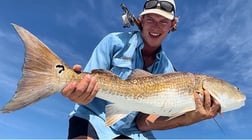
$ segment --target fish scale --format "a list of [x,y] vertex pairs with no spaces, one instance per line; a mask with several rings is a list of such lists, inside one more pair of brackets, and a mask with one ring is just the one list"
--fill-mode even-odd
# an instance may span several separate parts
[[0,111],[4,113],[11,112],[23,108],[51,95],[60,92],[70,81],[80,81],[84,75],[89,74],[96,77],[99,89],[96,95],[96,97],[112,102],[105,107],[106,111],[106,125],[112,125],[132,112],[137,111],[149,114],[155,114],[159,116],[166,116],[173,118],[183,114],[189,111],[195,110],[195,103],[193,94],[196,92],[203,95],[203,90],[207,90],[213,98],[215,98],[220,104],[222,112],[232,111],[245,105],[246,96],[239,91],[239,89],[229,83],[217,78],[201,74],[197,74],[181,72],[163,74],[153,75],[142,70],[136,70],[131,74],[127,80],[123,80],[111,72],[106,70],[94,70],[90,73],[86,73],[84,72],[79,74],[74,71],[66,64],[42,42],[38,38],[22,27],[15,24],[12,24],[24,43],[25,51],[25,58],[23,68],[23,74],[18,84],[17,90],[13,97]]

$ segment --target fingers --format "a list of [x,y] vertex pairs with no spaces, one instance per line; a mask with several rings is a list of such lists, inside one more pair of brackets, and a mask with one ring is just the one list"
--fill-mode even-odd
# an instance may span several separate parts
[[88,92],[87,90],[89,86],[91,79],[90,75],[86,75],[82,77],[84,78],[77,84],[74,94],[75,94],[77,98],[81,96],[84,97],[89,96],[85,94],[86,95],[83,95],[81,94],[87,91]]
[[74,94],[77,96],[74,96],[75,100],[81,101],[81,103],[86,104],[90,102],[95,96],[98,90],[98,86],[95,78],[90,76],[91,75],[87,75],[83,77],[83,81],[82,79],[79,84],[77,86]]
[[199,95],[198,93],[194,93],[196,108],[196,113],[197,111],[203,120],[205,119],[212,118],[216,116],[219,111],[220,113],[220,105],[217,100],[213,98],[207,90],[205,90],[204,93],[204,100],[201,100]]
[[204,92],[204,106],[205,110],[210,110],[211,106],[211,97],[208,91],[206,89]]
[[203,95],[204,99],[202,101],[201,97],[198,92],[195,92],[194,94],[196,109],[195,111],[191,111],[184,114],[183,116],[184,116],[183,120],[185,120],[185,124],[191,124],[204,120],[209,119],[215,117],[220,110],[220,105],[217,100],[212,97],[211,96],[209,92],[205,90]]
[[63,96],[67,97],[70,96],[73,91],[74,91],[77,84],[74,80],[73,82],[71,82],[63,88],[61,92]]
[[204,109],[203,103],[200,96],[196,91],[194,94],[194,95],[196,107],[196,110],[199,110]]
[[95,78],[90,76],[91,75],[84,75],[82,80],[79,83],[75,82],[70,82],[62,91],[62,95],[70,99],[70,100],[80,104],[86,104],[90,102],[95,96],[98,90],[98,85]]
[[73,66],[73,70],[78,73],[81,73],[82,69],[82,66],[77,64]]
[[216,99],[212,98],[212,106],[210,111],[215,115],[218,113],[221,113],[221,108],[220,104]]
[[209,116],[209,117],[213,118],[211,117],[215,117],[220,110],[220,105],[216,99],[212,97],[208,91],[206,89],[204,92],[205,102],[204,100],[205,104],[204,102],[205,106],[205,110],[208,112]]
[[94,97],[95,97],[97,92],[98,92],[98,84],[96,83],[94,87],[90,93],[89,96],[86,96],[85,101],[86,104],[92,101]]

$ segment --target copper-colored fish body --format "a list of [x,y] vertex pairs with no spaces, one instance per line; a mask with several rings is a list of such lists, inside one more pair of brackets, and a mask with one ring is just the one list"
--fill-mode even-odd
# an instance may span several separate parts
[[113,124],[133,111],[138,111],[149,114],[155,114],[161,116],[168,116],[172,118],[183,114],[189,111],[195,110],[195,105],[193,93],[197,92],[203,95],[203,90],[208,90],[212,97],[213,97],[220,103],[222,112],[230,111],[244,106],[246,97],[234,86],[222,80],[210,76],[197,74],[180,72],[155,75],[139,70],[135,70],[127,80],[123,80],[109,71],[103,70],[94,70],[90,73],[82,73],[78,74],[75,72],[67,65],[40,40],[22,27],[12,24],[25,44],[25,58],[23,68],[23,74],[21,79],[18,84],[18,87],[14,96],[1,110],[1,112],[11,112],[20,109],[46,97],[59,92],[71,81],[78,81],[82,79],[83,75],[90,74],[96,77],[99,87],[96,97],[106,100],[114,104],[106,105],[106,117],[107,115],[106,125],[111,125]]

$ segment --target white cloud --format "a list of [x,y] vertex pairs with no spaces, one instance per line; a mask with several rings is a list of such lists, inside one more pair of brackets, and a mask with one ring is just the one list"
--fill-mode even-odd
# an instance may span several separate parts
[[[184,35],[183,43],[178,43],[182,46],[187,46],[179,49],[178,54],[189,58],[185,58],[185,60],[189,61],[188,66],[192,67],[191,64],[204,66],[204,71],[214,72],[219,75],[219,76],[223,74],[227,76],[231,72],[238,73],[239,76],[245,80],[251,79],[252,56],[248,53],[252,51],[251,43],[252,39],[251,35],[252,29],[250,25],[252,21],[252,16],[248,16],[252,14],[251,10],[243,10],[246,9],[250,9],[251,1],[242,2],[234,0],[227,1],[218,1],[209,2],[210,6],[205,6],[209,9],[203,10],[198,16],[194,18],[189,21],[183,21],[185,25],[190,22],[190,33]],[[208,67],[204,63],[205,60],[210,62],[214,67]],[[247,3],[246,5],[240,3]],[[199,70],[203,72],[203,69]]]
[[0,59],[0,63],[1,67],[0,72],[0,85],[2,92],[1,96],[3,100],[0,100],[2,102],[7,102],[4,100],[8,97],[12,96],[12,94],[14,94],[16,86],[17,86],[18,79],[21,77],[22,73],[21,71],[23,59],[23,53],[24,49],[20,47],[21,43],[23,43],[19,40],[18,36],[13,33],[12,33],[5,31],[0,31],[0,53],[1,51]]
[[[62,99],[65,97],[60,97],[61,95],[56,96],[54,95],[51,96],[46,99],[43,99],[34,104],[30,106],[29,105],[30,112],[32,112],[40,115],[44,117],[42,118],[47,118],[47,119],[51,118],[52,119],[63,120],[67,117],[71,110],[69,109],[73,109],[73,103],[72,106],[69,100],[69,103],[67,99]],[[63,117],[60,117],[61,116]]]
[[59,14],[57,15],[57,19],[58,21],[68,25],[71,27],[76,27],[81,21],[86,19],[88,18],[86,14],[81,10],[80,9],[76,9],[71,15],[67,15]]
[[[252,30],[251,26],[252,18],[252,13],[251,9],[252,1],[246,0],[236,1],[238,0],[229,0],[227,1],[204,1],[205,5],[204,9],[191,9],[185,12],[179,24],[178,32],[172,33],[167,43],[174,43],[168,52],[172,57],[172,61],[177,63],[177,64],[182,70],[191,71],[213,75],[232,83],[239,87],[241,90],[247,97],[246,105],[242,108],[236,111],[232,111],[224,114],[224,119],[218,119],[224,128],[228,131],[225,137],[230,138],[230,136],[242,137],[248,138],[249,135],[246,130],[251,128],[250,125],[250,121],[243,121],[248,120],[249,116],[243,114],[251,114],[251,108],[252,91],[251,87],[252,79],[252,38],[251,34]],[[195,10],[197,10],[197,16],[192,16]],[[245,134],[247,135],[241,136],[237,134]],[[185,8],[180,11],[186,10]]]
[[[82,64],[86,62],[88,58],[85,58],[85,56],[78,52],[75,47],[73,47],[69,44],[64,43],[64,41],[61,41],[49,38],[42,38],[41,41],[45,43],[50,49],[64,61],[64,60],[67,61],[66,60],[71,63],[82,62]],[[70,67],[72,66],[69,63]],[[64,62],[66,63],[68,62]]]
[[[25,130],[24,126],[21,125],[16,123],[11,116],[10,118],[9,116],[9,119],[7,118],[8,119],[4,118],[6,119],[0,118],[0,122],[1,126],[8,127],[10,127],[12,129]],[[12,121],[8,121],[8,120],[12,118]],[[23,122],[21,120],[18,121]]]

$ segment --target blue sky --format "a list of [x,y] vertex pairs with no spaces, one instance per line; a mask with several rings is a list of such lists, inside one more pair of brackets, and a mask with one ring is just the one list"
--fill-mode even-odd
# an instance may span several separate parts
[[[170,34],[164,42],[163,47],[176,68],[180,71],[194,72],[212,75],[236,85],[247,96],[246,105],[241,109],[225,113],[221,116],[217,116],[216,120],[223,130],[223,132],[212,119],[208,120],[189,126],[163,131],[155,131],[154,134],[158,138],[252,138],[251,128],[252,130],[252,105],[251,101],[252,97],[252,37],[251,35],[252,29],[251,25],[252,21],[252,0],[177,0],[177,14],[180,18],[177,31]],[[38,37],[45,43],[68,64],[71,66],[77,63],[85,65],[97,43],[107,34],[111,32],[136,30],[137,28],[124,29],[122,26],[120,4],[125,3],[134,15],[138,16],[142,9],[142,6],[145,0],[81,0],[0,0],[0,87],[1,91],[0,98],[0,106],[2,106],[11,99],[15,92],[18,80],[22,77],[21,69],[24,57],[24,50],[23,45],[10,23],[16,23],[26,28]],[[55,94],[28,107],[9,114],[0,114],[0,139],[13,138],[66,138],[68,126],[68,114],[73,108],[73,103],[59,94]]]

